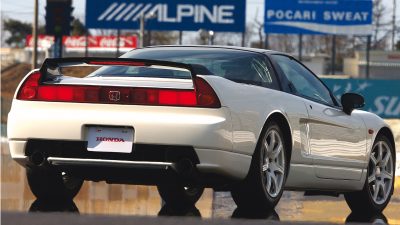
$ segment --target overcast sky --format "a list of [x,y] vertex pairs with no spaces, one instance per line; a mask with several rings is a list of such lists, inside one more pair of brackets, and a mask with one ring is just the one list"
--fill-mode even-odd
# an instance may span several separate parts
[[[21,20],[29,22],[32,21],[33,15],[33,0],[1,0],[0,4],[1,14],[2,18],[12,18]],[[253,21],[256,16],[260,22],[263,20],[264,12],[264,0],[247,0],[247,13],[246,11],[247,19],[246,17],[247,22]],[[74,17],[84,20],[85,10],[85,0],[73,0],[74,12],[73,10]],[[46,0],[39,0],[39,19],[41,24],[44,24],[45,18],[45,10]],[[392,8],[393,0],[383,0],[384,3],[387,9],[387,13],[388,19],[392,17]],[[397,18],[400,19],[400,4],[398,4],[397,9]]]

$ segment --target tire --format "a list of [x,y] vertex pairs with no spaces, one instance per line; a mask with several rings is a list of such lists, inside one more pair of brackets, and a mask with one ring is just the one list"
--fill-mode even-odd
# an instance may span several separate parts
[[196,203],[200,198],[205,188],[201,187],[184,187],[183,185],[177,184],[161,184],[157,186],[158,191],[162,199],[164,200],[165,204],[173,208],[177,209],[190,207],[195,205]]
[[249,173],[244,181],[231,190],[232,197],[239,208],[264,211],[273,209],[279,201],[282,195],[287,176],[289,165],[288,154],[285,141],[282,130],[276,122],[272,121],[267,124],[261,135],[255,151]]
[[[366,180],[363,188],[361,191],[345,193],[344,195],[347,203],[353,213],[369,213],[378,214],[382,212],[389,202],[394,189],[395,157],[394,149],[388,138],[380,134],[376,139],[369,157]],[[376,187],[379,190],[376,192]]]
[[36,197],[41,200],[52,200],[50,201],[61,200],[63,201],[68,200],[72,200],[76,196],[80,189],[84,180],[73,177],[68,174],[53,170],[47,169],[27,169],[26,173],[29,186],[32,192]]

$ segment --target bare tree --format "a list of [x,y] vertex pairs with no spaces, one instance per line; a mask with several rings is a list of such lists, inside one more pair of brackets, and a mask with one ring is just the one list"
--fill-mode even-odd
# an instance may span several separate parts
[[371,48],[374,49],[385,49],[387,44],[386,41],[388,36],[390,32],[388,32],[387,26],[390,25],[390,22],[386,21],[385,17],[387,12],[387,10],[383,3],[383,0],[374,0],[373,3],[373,27],[372,44]]

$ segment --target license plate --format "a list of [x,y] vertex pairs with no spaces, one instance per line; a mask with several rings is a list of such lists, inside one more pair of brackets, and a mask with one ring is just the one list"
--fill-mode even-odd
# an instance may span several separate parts
[[86,140],[88,144],[87,150],[95,152],[103,152],[126,153],[132,153],[134,131],[133,128],[117,127],[89,126],[91,127],[87,127],[87,131]]

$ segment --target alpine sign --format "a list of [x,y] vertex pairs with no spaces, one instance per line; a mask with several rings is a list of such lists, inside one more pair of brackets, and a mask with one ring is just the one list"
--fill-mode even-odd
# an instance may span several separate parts
[[200,29],[204,29],[218,31],[241,32],[245,30],[245,15],[246,7],[245,0],[156,0],[87,0],[86,11],[86,23],[88,28],[121,29],[138,29],[141,15],[154,15],[155,17],[146,21],[146,29],[151,30],[169,30],[196,31]]
[[372,31],[372,0],[265,0],[265,25],[264,29],[266,33],[290,33],[294,34],[298,33],[307,34],[339,34],[370,35]]

